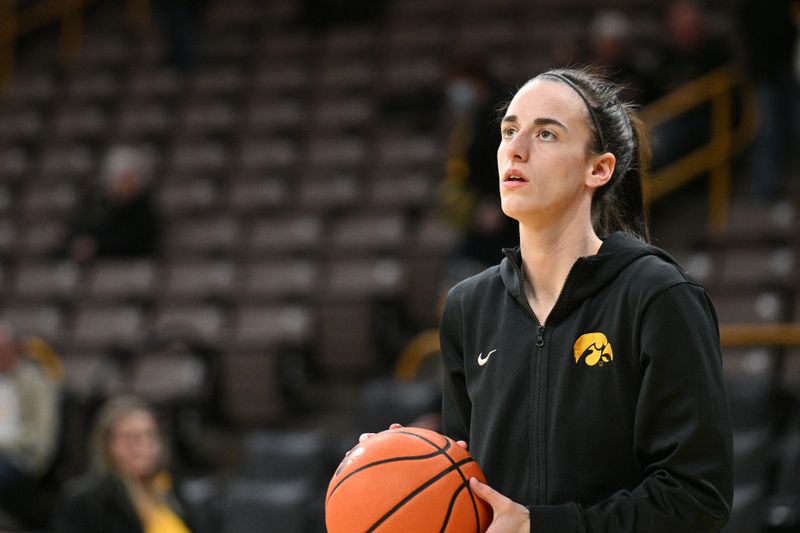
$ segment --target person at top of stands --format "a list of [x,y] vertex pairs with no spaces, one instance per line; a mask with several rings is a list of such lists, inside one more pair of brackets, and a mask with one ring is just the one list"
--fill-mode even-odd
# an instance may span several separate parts
[[190,529],[183,509],[172,487],[171,479],[165,470],[166,448],[153,409],[135,397],[116,397],[108,401],[99,412],[92,432],[92,468],[87,475],[70,483],[65,491],[65,496],[54,518],[53,529],[54,533],[189,533]]

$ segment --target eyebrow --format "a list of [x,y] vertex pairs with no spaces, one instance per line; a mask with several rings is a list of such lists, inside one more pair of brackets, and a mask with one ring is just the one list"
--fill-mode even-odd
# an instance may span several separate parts
[[[566,131],[570,131],[564,124],[557,120],[552,118],[544,117],[540,118],[536,118],[533,122],[533,124],[538,126],[549,125],[554,125],[559,127]],[[517,117],[514,115],[506,115],[501,121],[502,123],[509,122],[519,122]]]

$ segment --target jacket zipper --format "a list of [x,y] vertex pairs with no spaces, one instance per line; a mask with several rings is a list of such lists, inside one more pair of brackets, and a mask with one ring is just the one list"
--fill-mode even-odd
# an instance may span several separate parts
[[[533,430],[531,440],[534,444],[536,453],[534,461],[536,465],[535,474],[530,475],[536,479],[533,501],[535,505],[545,504],[546,484],[546,454],[542,451],[544,447],[546,422],[542,413],[546,399],[543,390],[545,382],[543,368],[545,362],[542,356],[546,323],[541,323],[528,301],[525,287],[524,274],[512,255],[506,254],[512,264],[516,269],[526,306],[537,325],[536,351],[534,380],[536,385],[536,398],[531,397],[531,411],[535,412],[535,419],[538,423],[532,424]],[[548,318],[557,307],[567,283],[571,276],[577,263],[577,260],[570,269],[564,281]]]

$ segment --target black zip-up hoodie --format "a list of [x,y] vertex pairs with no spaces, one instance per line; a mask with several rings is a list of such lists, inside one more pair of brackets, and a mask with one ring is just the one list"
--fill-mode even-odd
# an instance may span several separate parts
[[614,532],[678,533],[719,531],[728,519],[732,497],[732,439],[729,410],[723,383],[717,319],[706,291],[683,272],[667,253],[618,232],[605,239],[597,255],[577,259],[570,272],[560,295],[545,324],[539,324],[525,296],[519,249],[507,250],[502,263],[458,284],[449,292],[439,332],[445,368],[443,405],[444,433],[466,441],[492,487],[531,510],[531,533]]

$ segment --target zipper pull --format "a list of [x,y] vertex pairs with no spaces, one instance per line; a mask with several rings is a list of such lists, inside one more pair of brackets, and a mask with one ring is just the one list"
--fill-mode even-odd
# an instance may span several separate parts
[[545,327],[543,325],[539,325],[537,333],[536,346],[541,348],[544,344],[544,338],[543,340],[544,331]]

